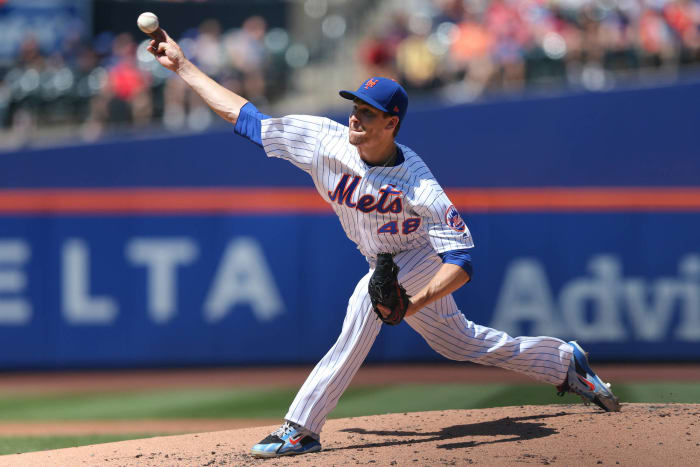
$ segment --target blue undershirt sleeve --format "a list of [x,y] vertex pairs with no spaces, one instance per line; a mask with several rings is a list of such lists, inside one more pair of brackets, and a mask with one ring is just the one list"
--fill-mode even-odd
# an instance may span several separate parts
[[244,137],[261,147],[263,147],[261,139],[261,120],[271,118],[271,117],[260,112],[252,103],[248,102],[241,109],[234,128],[235,133]]
[[468,273],[470,282],[473,274],[473,269],[471,261],[471,257],[467,249],[460,249],[458,250],[453,250],[442,253],[439,253],[443,263],[447,263],[454,264],[459,266]]

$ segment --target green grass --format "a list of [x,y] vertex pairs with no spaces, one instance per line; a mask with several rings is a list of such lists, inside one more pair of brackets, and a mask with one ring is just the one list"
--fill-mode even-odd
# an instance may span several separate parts
[[[281,418],[295,395],[297,388],[271,389],[267,388],[245,389],[195,389],[164,391],[135,391],[131,392],[39,395],[0,394],[0,421],[83,420],[161,419],[184,418]],[[579,403],[580,399],[569,394],[560,399],[553,388],[542,384],[441,384],[406,384],[398,385],[363,387],[351,387],[342,397],[330,418],[337,418],[398,412],[483,408],[513,405]],[[700,383],[686,382],[652,382],[648,383],[616,384],[613,389],[623,402],[670,403],[700,403]],[[53,437],[0,437],[0,455],[148,437],[156,434]]]
[[[296,388],[272,389],[221,389],[154,390],[119,393],[58,394],[54,395],[0,395],[0,420],[113,420],[154,418],[159,419],[186,418],[272,418],[281,417],[296,393]],[[349,388],[332,414],[334,418],[393,412],[481,408],[512,405],[564,403],[577,401],[574,396],[557,397],[554,388],[539,384],[441,384],[406,384],[398,385]],[[700,383],[684,382],[653,382],[615,385],[614,390],[623,402],[663,402],[700,403]]]
[[[443,385],[409,385],[351,389],[344,394],[330,417],[336,418],[385,413],[434,410],[486,408],[502,406],[561,404],[581,402],[579,397],[571,395],[558,397],[553,387],[539,384],[487,384],[481,385],[445,384]],[[700,403],[700,383],[654,383],[619,384],[614,386],[615,393],[623,402]]]
[[79,436],[61,436],[39,437],[0,437],[0,455],[13,454],[48,450],[104,443],[158,436],[157,434],[127,434],[123,435],[101,435]]
[[110,420],[142,418],[158,418],[162,419],[183,418],[267,418],[280,416],[280,408],[290,404],[294,396],[294,389],[189,389],[181,390],[138,391],[119,393],[102,393],[39,395],[17,395],[0,397],[0,420],[82,420],[105,419]]

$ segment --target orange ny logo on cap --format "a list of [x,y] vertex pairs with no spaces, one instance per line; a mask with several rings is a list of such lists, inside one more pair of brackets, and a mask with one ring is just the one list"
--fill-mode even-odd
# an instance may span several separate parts
[[371,78],[365,83],[364,89],[368,89],[375,86],[378,82],[379,81]]

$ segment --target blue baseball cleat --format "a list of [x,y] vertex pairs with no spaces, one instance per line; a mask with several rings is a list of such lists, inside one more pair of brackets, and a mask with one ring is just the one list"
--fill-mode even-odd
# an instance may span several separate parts
[[605,411],[612,412],[619,412],[621,406],[618,398],[611,392],[609,383],[604,383],[593,371],[590,367],[586,353],[575,340],[568,343],[573,347],[573,353],[566,380],[557,388],[561,397],[567,392],[571,392],[580,395],[586,404],[593,402]]
[[297,424],[287,421],[283,425],[257,444],[251,450],[252,456],[266,458],[294,455],[316,452],[321,450],[321,445],[319,441],[313,433]]

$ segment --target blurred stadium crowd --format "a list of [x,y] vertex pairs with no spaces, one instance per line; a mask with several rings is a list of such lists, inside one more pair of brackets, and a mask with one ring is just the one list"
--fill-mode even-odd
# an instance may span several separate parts
[[[137,39],[129,32],[114,33],[104,32],[89,42],[75,36],[64,42],[58,51],[44,54],[36,38],[29,36],[22,44],[13,64],[0,72],[0,116],[4,127],[12,129],[16,138],[32,134],[37,127],[78,125],[83,140],[95,140],[108,128],[131,127],[141,128],[160,122],[167,128],[200,130],[209,126],[213,117],[207,107],[172,73],[161,67],[145,49],[149,39],[142,36]],[[254,16],[245,20],[240,28],[223,32],[217,20],[209,19],[177,39],[187,54],[207,73],[223,84],[256,102],[262,104],[284,92],[285,81],[278,78],[287,74],[287,66],[283,56],[279,62],[278,52],[284,52],[288,39],[286,31],[279,29],[268,31],[264,18]]]
[[630,76],[658,72],[674,75],[682,67],[700,64],[700,2],[696,0],[504,0],[477,1],[451,0],[417,4],[414,10],[406,9],[406,2],[396,0],[386,9],[385,20],[379,23],[362,48],[362,58],[372,74],[394,75],[409,87],[416,89],[434,89],[448,85],[465,99],[474,98],[491,91],[520,91],[527,87],[560,85],[591,90],[605,89]]
[[[349,74],[394,76],[414,92],[439,93],[444,97],[463,102],[496,93],[567,87],[601,91],[631,78],[677,75],[680,71],[696,69],[700,63],[700,0],[393,0],[363,3],[364,11],[354,19],[328,14],[328,0],[307,0],[300,2],[310,22],[322,25],[323,35],[313,39],[320,43],[304,45],[291,40],[292,33],[282,28],[268,28],[264,18],[252,15],[236,28],[224,31],[216,19],[209,19],[177,38],[187,53],[209,75],[263,107],[280,102],[291,93],[298,92],[295,73],[307,66],[343,66]],[[0,64],[0,128],[18,144],[26,143],[38,129],[76,127],[81,138],[94,141],[108,129],[162,125],[170,129],[204,130],[215,118],[181,81],[158,65],[145,50],[145,41],[129,32],[103,32],[93,37],[77,34],[67,37],[56,51],[45,52],[36,37],[27,36],[11,61]],[[310,55],[310,51],[324,47],[326,39],[352,48],[356,61],[334,61],[331,53]]]

